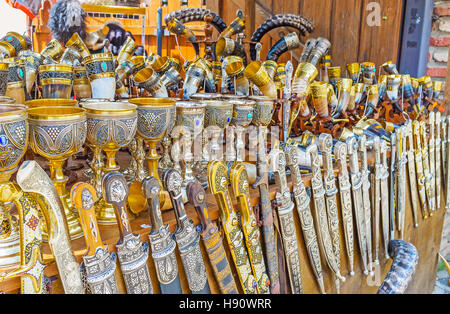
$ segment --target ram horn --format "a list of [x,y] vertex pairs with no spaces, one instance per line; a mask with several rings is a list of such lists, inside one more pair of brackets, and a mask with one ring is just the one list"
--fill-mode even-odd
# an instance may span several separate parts
[[245,66],[244,68],[244,63],[242,58],[238,56],[227,56],[223,61],[222,66],[227,76],[226,78],[222,78],[225,82],[227,78],[231,79],[234,85],[235,91],[237,95],[249,96],[249,82],[247,78],[244,74]]
[[205,70],[201,67],[195,64],[191,64],[188,68],[185,74],[185,80],[183,86],[183,98],[185,99],[189,99],[191,95],[196,94],[199,88],[202,84],[205,78]]
[[181,22],[178,19],[174,18],[167,23],[167,27],[169,31],[175,34],[183,37],[187,39],[193,45],[196,55],[198,56],[200,52],[199,50],[199,46],[197,42],[197,39],[193,32]]
[[235,55],[243,58],[245,65],[247,62],[247,56],[244,48],[243,45],[232,39],[223,37],[220,37],[217,41],[215,46],[215,50],[216,58],[222,57],[226,57],[231,55]]
[[210,15],[212,18],[211,24],[217,29],[219,33],[223,32],[227,26],[226,24],[220,16],[210,10],[202,8],[197,8],[191,7],[193,8],[186,8],[182,9],[172,12],[164,17],[165,22],[166,24],[174,18],[178,20],[183,24],[194,21],[203,21],[207,15]]
[[288,51],[293,50],[300,47],[300,41],[298,36],[296,32],[291,32],[275,43],[270,49],[266,57],[266,60],[271,60],[277,62],[280,56],[284,53]]
[[265,69],[260,61],[253,61],[245,68],[244,73],[245,77],[254,84],[256,85],[263,95],[272,98],[277,98],[277,92],[275,84]]
[[145,68],[134,74],[133,80],[137,86],[146,90],[151,93],[152,97],[163,98],[168,97],[168,93],[166,87],[161,84],[160,77],[156,74],[154,70],[150,68]]

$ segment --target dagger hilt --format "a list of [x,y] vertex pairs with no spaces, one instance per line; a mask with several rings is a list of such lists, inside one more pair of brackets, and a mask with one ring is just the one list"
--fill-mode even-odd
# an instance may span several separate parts
[[349,156],[350,170],[352,174],[355,174],[359,172],[358,156],[357,153],[358,145],[357,141],[355,137],[351,137],[346,141],[348,153]]
[[126,206],[126,201],[128,197],[129,191],[125,177],[120,172],[116,171],[108,171],[104,176],[102,182],[102,193],[104,198],[107,203],[113,205],[118,223],[119,227],[120,237],[120,241],[122,241],[126,235],[132,233],[128,218]]
[[361,169],[364,171],[368,171],[367,154],[367,149],[366,145],[367,141],[366,135],[362,134],[363,135],[359,136],[359,146],[358,148],[361,153]]
[[329,179],[334,178],[334,175],[332,161],[332,156],[331,156],[333,144],[333,140],[331,135],[327,133],[322,133],[319,137],[319,143],[318,141],[319,150],[322,152],[324,160],[323,166],[325,171],[328,178]]
[[160,209],[159,196],[161,188],[158,179],[154,177],[146,177],[142,182],[141,188],[144,194],[148,200],[149,205],[150,205],[148,210],[149,212],[150,221],[152,226],[152,232],[156,232],[160,230],[161,227],[163,227],[163,222]]
[[380,146],[380,138],[377,136],[376,135],[373,139],[373,147],[375,154],[375,163],[376,165],[380,165],[381,163]]
[[209,216],[208,210],[206,204],[206,195],[205,191],[200,183],[196,182],[189,182],[186,189],[188,200],[194,207],[200,220],[200,222],[202,227],[202,231],[206,230],[207,226],[211,224],[212,222]]
[[181,190],[183,182],[183,179],[179,171],[171,169],[164,172],[162,182],[164,187],[169,193],[174,209],[176,217],[178,224],[183,224],[186,219],[187,219],[182,198],[182,194]]
[[336,160],[337,158],[338,163],[338,167],[340,175],[344,177],[348,176],[347,163],[347,145],[343,142],[339,141],[335,144],[334,148],[334,152]]

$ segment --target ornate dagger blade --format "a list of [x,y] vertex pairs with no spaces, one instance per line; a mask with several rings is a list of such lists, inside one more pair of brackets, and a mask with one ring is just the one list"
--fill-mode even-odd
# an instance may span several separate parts
[[375,172],[372,176],[373,188],[373,203],[372,227],[374,254],[375,252],[374,260],[374,264],[377,265],[379,264],[379,252],[380,216],[381,195],[381,185],[382,169],[380,147],[380,138],[376,135],[373,139],[373,148],[375,155]]
[[39,216],[39,206],[32,194],[21,191],[18,185],[10,182],[0,184],[0,202],[5,203],[10,202],[14,202],[19,215],[18,224],[20,227],[19,231],[20,235],[20,266],[16,269],[5,274],[0,274],[0,282],[15,277],[20,277],[21,285],[20,294],[47,294],[44,278],[44,270],[46,266],[43,262],[41,253],[42,233]]
[[334,147],[334,151],[335,157],[338,163],[339,175],[338,180],[339,184],[341,208],[342,212],[342,219],[343,223],[347,257],[349,262],[350,275],[354,277],[354,258],[353,219],[352,208],[351,187],[349,175],[347,168],[347,146],[345,143],[338,141]]
[[[331,239],[337,267],[340,270],[340,243],[339,222],[337,210],[337,200],[336,195],[338,192],[335,181],[336,181],[333,169],[332,158],[332,154],[333,140],[331,135],[327,133],[322,133],[319,137],[319,141],[318,145],[323,157],[323,165],[324,171],[323,180],[325,188],[327,215]],[[340,292],[338,280],[336,280],[337,293]]]
[[397,149],[398,149],[398,182],[397,186],[398,190],[397,199],[397,217],[398,221],[397,228],[400,232],[400,239],[403,239],[406,204],[406,171],[407,155],[405,147],[405,135],[406,131],[404,126],[400,127],[402,128],[397,129],[397,138],[399,142]]
[[266,269],[260,243],[260,235],[255,216],[250,207],[249,186],[247,172],[244,165],[238,162],[231,167],[230,175],[231,185],[235,196],[238,200],[241,214],[241,224],[253,273],[257,281],[257,289],[259,294],[268,294],[269,292],[270,281],[266,273]]
[[[336,277],[342,281],[346,279],[340,275],[340,270],[337,265],[336,258],[333,249],[328,224],[326,211],[325,192],[322,180],[322,176],[320,166],[320,158],[318,152],[318,148],[316,144],[312,144],[307,147],[306,151],[311,157],[312,176],[311,183],[313,194],[314,206],[316,213],[315,212],[316,225],[319,229],[318,234],[319,244],[324,255],[328,266],[335,273]],[[339,284],[336,281],[336,286]]]
[[428,208],[426,186],[425,184],[426,180],[423,167],[422,149],[420,131],[420,126],[419,121],[415,120],[412,122],[412,126],[414,145],[414,152],[416,169],[417,177],[417,183],[421,205],[422,213],[424,219],[428,219]]
[[297,210],[299,216],[303,234],[305,239],[305,243],[307,247],[308,254],[312,268],[322,294],[325,294],[325,290],[323,280],[321,261],[320,254],[315,227],[310,207],[310,198],[307,193],[300,171],[298,157],[300,149],[294,146],[287,146],[285,149],[286,160],[291,172],[293,188],[293,192]]
[[302,284],[300,264],[298,253],[298,249],[295,224],[293,212],[294,204],[291,199],[290,192],[287,183],[285,170],[286,164],[285,153],[277,149],[272,149],[269,155],[269,169],[274,172],[275,178],[281,190],[276,195],[276,199],[278,206],[278,213],[285,252],[289,278],[292,293],[297,294],[302,294]]
[[186,215],[182,198],[182,189],[183,179],[180,173],[176,170],[171,169],[165,172],[163,176],[163,186],[169,193],[174,209],[175,214],[177,221],[177,226],[174,234],[186,274],[190,290],[194,294],[206,294],[210,293],[209,285],[207,280],[206,271],[199,244],[200,236],[193,223]]
[[189,201],[194,207],[200,220],[202,230],[200,234],[210,261],[213,267],[214,273],[222,294],[238,294],[237,289],[224,249],[219,231],[216,225],[210,220],[206,203],[206,194],[200,183],[196,182],[189,182],[186,188],[187,196]]
[[364,135],[359,136],[359,147],[361,162],[362,188],[362,192],[364,213],[366,229],[367,250],[368,254],[368,261],[369,271],[372,272],[372,264],[373,260],[372,251],[372,225],[371,218],[372,214],[370,198],[370,183],[369,178],[370,172],[368,167],[366,142],[367,140],[366,135],[362,134]]
[[23,191],[35,193],[41,197],[38,200],[47,222],[49,233],[49,244],[55,259],[61,281],[66,294],[84,294],[84,287],[82,282],[81,273],[72,250],[67,228],[64,218],[63,207],[55,187],[52,181],[41,167],[34,161],[24,161],[17,175],[17,182]]
[[[434,211],[436,211],[440,204],[437,201],[437,193],[436,170],[436,166],[435,162],[436,158],[435,139],[435,131],[436,115],[434,111],[429,112],[429,120],[428,118],[429,125],[429,129],[428,152],[429,164],[431,183],[433,193],[434,201],[431,214],[432,212],[434,215]],[[426,141],[426,135],[427,133],[425,128],[423,135]],[[424,126],[426,129],[426,125],[424,121]]]
[[358,242],[360,250],[362,261],[363,271],[365,275],[368,275],[369,273],[367,269],[368,266],[367,261],[367,250],[366,243],[367,245],[366,234],[366,227],[364,219],[364,210],[362,200],[362,175],[359,169],[357,149],[358,144],[355,137],[350,137],[346,142],[349,156],[350,166],[350,174],[352,185],[352,190],[356,228],[358,236]]
[[275,236],[274,223],[274,219],[268,187],[268,170],[266,150],[266,139],[267,127],[258,127],[258,134],[257,167],[258,180],[254,185],[255,188],[258,187],[260,195],[260,212],[262,224],[262,232],[264,247],[265,260],[267,264],[267,269],[270,280],[270,292],[273,294],[280,294],[280,282],[278,264],[278,260]]
[[441,165],[441,114],[439,111],[436,113],[435,120],[436,137],[435,142],[435,173],[436,195],[436,206],[439,211],[441,204],[441,169],[440,171]]
[[389,236],[389,202],[390,198],[388,177],[389,179],[389,168],[387,162],[387,152],[388,148],[385,140],[382,140],[380,144],[380,155],[381,160],[380,175],[380,182],[381,204],[381,216],[382,226],[383,242],[383,246],[385,254],[385,258],[389,258],[388,250]]
[[[289,124],[291,107],[290,101],[285,101],[282,104],[283,115],[282,113],[283,124],[282,122],[283,130],[283,140],[286,142],[289,136]],[[293,66],[290,60],[285,64],[286,80],[283,96],[283,100],[289,100],[291,97],[292,90],[291,86],[293,70]]]
[[128,294],[149,294],[153,293],[153,289],[147,265],[149,247],[147,242],[143,242],[138,234],[133,234],[128,220],[126,202],[129,192],[126,180],[121,172],[115,171],[109,171],[104,175],[102,183],[102,193],[107,203],[113,205],[118,223],[120,236],[116,245],[116,249],[120,265]]
[[425,183],[425,187],[428,203],[429,217],[433,216],[433,212],[435,207],[435,197],[434,186],[432,183],[432,175],[430,172],[430,167],[428,151],[428,145],[426,139],[426,127],[423,121],[419,123],[421,143],[422,145],[421,152],[422,150],[422,157],[424,173]]
[[253,294],[257,293],[257,283],[252,273],[252,271],[244,242],[244,237],[241,230],[240,230],[238,218],[233,207],[228,190],[229,179],[228,181],[228,170],[226,165],[220,161],[211,161],[208,165],[208,180],[209,186],[216,199],[220,212],[221,221],[227,240],[233,260],[237,270],[241,286],[246,294]]
[[97,200],[96,192],[94,187],[86,183],[77,183],[72,187],[71,194],[71,199],[75,207],[78,211],[81,225],[83,230],[86,244],[88,251],[83,257],[83,267],[86,274],[86,282],[89,293],[96,294],[116,294],[118,293],[116,280],[114,274],[116,267],[116,255],[108,252],[108,246],[103,244],[100,235],[99,229],[97,223],[94,205]]
[[159,180],[157,178],[149,176],[142,181],[142,189],[147,199],[149,206],[149,215],[152,228],[151,232],[149,234],[149,239],[152,250],[152,254],[161,291],[164,294],[181,294],[182,292],[178,273],[178,269],[175,252],[176,244],[170,233],[169,225],[163,225],[160,208],[159,195],[161,189]]
[[[412,123],[410,120],[406,125],[405,142],[407,139],[408,143],[407,157],[408,163],[408,168],[410,191],[412,205],[414,224],[415,227],[418,227],[419,198],[418,193],[416,175],[416,170],[414,152],[414,148],[412,128]],[[406,142],[405,145],[406,147]]]
[[397,137],[394,131],[391,135],[390,144],[391,142],[390,170],[389,168],[390,174],[390,195],[389,202],[390,200],[389,213],[389,236],[390,240],[394,239],[395,229],[395,222],[394,218],[397,206],[397,192],[398,178],[397,173],[398,169],[397,156],[396,158],[397,152]]

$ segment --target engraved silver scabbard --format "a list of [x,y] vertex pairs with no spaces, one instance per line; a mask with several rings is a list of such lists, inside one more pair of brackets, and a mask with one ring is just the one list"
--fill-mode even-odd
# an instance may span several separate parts
[[352,185],[352,190],[356,227],[358,238],[358,242],[362,261],[363,271],[365,275],[369,275],[368,269],[367,256],[367,252],[366,227],[364,219],[364,210],[362,200],[362,177],[361,173],[359,169],[357,149],[358,145],[357,141],[355,137],[350,137],[346,142],[349,156],[350,166],[350,174]]
[[285,153],[277,149],[272,149],[269,155],[269,169],[274,172],[276,181],[280,187],[280,191],[276,195],[276,199],[278,206],[278,213],[285,252],[290,284],[292,292],[296,294],[302,293],[302,282],[300,264],[298,250],[296,231],[293,212],[294,207],[294,203],[292,202],[290,192],[287,184],[287,180],[285,170],[286,164]]
[[[318,145],[323,157],[323,161],[324,175],[323,174],[326,197],[327,216],[328,220],[330,234],[337,267],[340,269],[340,239],[339,222],[337,210],[337,199],[336,195],[338,192],[336,185],[336,181],[333,169],[332,158],[332,154],[333,140],[331,135],[327,133],[322,133],[319,137],[319,141]],[[336,280],[337,293],[341,292],[340,291],[338,283]]]
[[[434,199],[433,207],[432,208],[432,212],[436,211],[440,204],[437,202],[437,192],[436,169],[436,163],[435,165],[436,157],[436,152],[435,143],[436,145],[435,136],[435,131],[436,115],[434,111],[429,112],[429,130],[428,151],[429,164],[431,183]],[[424,136],[426,140],[426,132],[424,132]],[[425,122],[424,125],[425,128]]]
[[428,219],[428,208],[426,187],[425,183],[426,179],[425,178],[423,166],[422,149],[420,131],[420,123],[415,119],[412,123],[413,138],[414,144],[414,152],[416,169],[417,179],[417,184],[421,206],[423,219]]
[[129,192],[126,180],[123,174],[117,171],[109,171],[104,175],[102,183],[102,193],[107,203],[113,205],[118,223],[119,227],[120,237],[116,245],[116,250],[128,294],[149,294],[153,293],[153,289],[147,265],[147,261],[149,250],[147,242],[143,243],[139,235],[132,233],[127,214],[126,202]]
[[374,175],[372,176],[373,182],[373,211],[372,220],[373,224],[372,235],[374,251],[374,261],[375,265],[379,264],[379,249],[380,227],[380,218],[381,196],[381,187],[382,167],[381,160],[380,143],[380,139],[377,135],[373,139],[373,148],[375,156],[375,160]]
[[[448,134],[447,129],[447,123],[449,123],[447,116],[442,115],[441,118],[441,135],[442,133],[441,142],[441,156],[442,164],[441,168],[442,168],[441,176],[444,187],[446,190],[447,164],[447,138]],[[443,196],[446,197],[446,194]]]
[[438,210],[440,209],[441,205],[441,183],[442,185],[441,178],[441,123],[441,114],[439,111],[436,113],[435,126],[436,131],[435,148],[435,172],[436,194],[436,206]]
[[[320,166],[320,158],[318,152],[317,144],[312,144],[307,147],[306,151],[311,157],[312,175],[311,184],[314,202],[316,225],[319,229],[318,234],[319,244],[326,259],[327,264],[331,270],[335,273],[336,277],[342,281],[345,281],[345,278],[341,276],[336,260],[336,257],[333,250],[326,211],[325,194]],[[338,282],[336,282],[337,286]]]
[[429,161],[428,146],[426,136],[427,132],[426,131],[426,126],[423,120],[420,124],[420,135],[422,146],[421,150],[422,152],[422,157],[424,173],[425,183],[425,188],[428,202],[429,216],[433,216],[435,208],[435,195],[434,188],[433,179],[432,175],[430,171],[430,165]]
[[147,177],[142,182],[142,189],[148,201],[149,207],[149,215],[152,228],[151,232],[149,234],[149,239],[153,258],[160,287],[161,293],[166,294],[181,294],[182,292],[178,272],[177,262],[175,252],[176,244],[170,233],[169,225],[164,225],[162,220],[159,199],[160,185],[159,180],[154,177]]
[[320,254],[314,222],[310,207],[310,198],[306,191],[305,185],[301,176],[299,165],[299,160],[300,148],[293,146],[287,146],[285,149],[286,160],[291,172],[291,176],[292,180],[294,197],[306,245],[310,261],[314,274],[319,285],[320,293],[325,294]]
[[446,154],[447,158],[446,161],[447,167],[445,180],[446,182],[446,203],[445,207],[447,211],[450,207],[450,190],[449,192],[450,186],[450,137],[450,121],[448,118],[447,121],[447,135],[446,150]]
[[349,267],[350,275],[354,277],[354,240],[353,235],[354,231],[353,224],[352,203],[351,194],[351,187],[350,180],[347,168],[347,144],[338,141],[334,147],[334,151],[335,157],[338,163],[339,175],[338,179],[339,185],[342,216],[347,257],[349,262]]
[[390,176],[389,180],[390,180],[389,215],[389,239],[392,240],[395,238],[395,213],[398,205],[397,200],[398,194],[397,196],[398,188],[397,190],[398,182],[398,174],[397,176],[398,168],[398,164],[396,154],[397,156],[397,146],[398,146],[396,133],[392,131],[390,141],[391,145],[390,166]]
[[389,239],[389,202],[390,198],[389,187],[389,168],[387,162],[387,153],[388,149],[386,141],[382,140],[380,143],[380,150],[381,166],[379,170],[380,176],[380,192],[381,202],[380,206],[381,212],[381,223],[383,239],[383,246],[385,254],[385,258],[389,258],[388,247]]
[[408,168],[410,192],[410,198],[412,203],[411,205],[413,214],[414,226],[418,228],[418,214],[420,205],[418,191],[417,187],[416,170],[414,151],[413,135],[412,130],[412,123],[408,122],[406,125],[406,129],[405,140],[409,143],[404,143],[408,145],[407,152]]
[[406,171],[407,155],[405,147],[405,136],[406,130],[404,126],[397,130],[397,138],[399,142],[397,147],[398,151],[398,182],[397,186],[398,190],[397,195],[397,218],[398,222],[397,224],[397,228],[400,232],[400,238],[403,239],[404,229],[405,216],[406,204]]
[[89,293],[94,294],[118,294],[117,286],[114,274],[116,267],[116,253],[109,254],[107,246],[106,248],[98,247],[94,255],[88,256],[83,256],[83,263],[81,267],[86,273],[86,282]]
[[370,183],[369,178],[370,172],[368,167],[366,141],[368,140],[364,134],[359,137],[359,148],[361,163],[362,188],[362,192],[364,213],[364,217],[366,229],[366,235],[368,258],[368,266],[370,267],[369,271],[371,272],[373,259],[372,252],[372,227],[371,218],[372,214],[370,198]]
[[174,234],[186,274],[190,290],[194,294],[209,294],[210,292],[206,272],[206,270],[199,245],[200,235],[193,223],[186,215],[182,198],[182,190],[181,190],[183,179],[181,175],[177,170],[172,169],[165,172],[163,178],[163,183],[164,187],[169,193],[174,209],[175,214],[177,221],[177,227]]

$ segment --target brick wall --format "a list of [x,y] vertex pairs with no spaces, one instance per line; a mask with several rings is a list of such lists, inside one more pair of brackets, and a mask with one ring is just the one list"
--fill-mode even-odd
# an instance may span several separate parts
[[435,14],[435,22],[433,23],[430,41],[430,46],[428,58],[427,75],[431,76],[433,80],[440,80],[445,81],[446,74],[447,70],[448,54],[449,53],[448,48],[450,44],[450,0],[441,1],[435,1],[434,16]]

